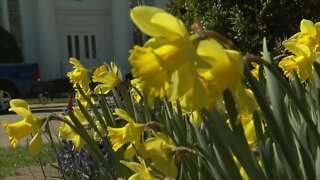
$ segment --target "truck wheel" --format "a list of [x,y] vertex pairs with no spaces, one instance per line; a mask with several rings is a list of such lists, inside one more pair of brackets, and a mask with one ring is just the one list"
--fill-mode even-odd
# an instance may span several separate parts
[[16,97],[16,93],[14,89],[15,88],[13,88],[9,86],[7,87],[0,87],[0,113],[4,113],[7,112],[10,107],[10,103],[9,105],[10,100]]

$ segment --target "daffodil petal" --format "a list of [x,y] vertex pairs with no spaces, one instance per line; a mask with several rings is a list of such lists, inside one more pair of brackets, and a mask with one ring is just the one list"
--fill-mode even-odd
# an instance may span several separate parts
[[19,115],[23,117],[26,117],[32,115],[32,112],[29,110],[23,107],[12,107],[8,109],[10,110],[8,111],[12,111]]
[[283,42],[284,47],[293,53],[297,56],[304,56],[309,57],[310,55],[310,50],[307,45],[301,44],[297,44],[293,42],[288,41],[284,41],[286,42]]
[[[172,100],[176,100],[180,97],[184,95],[194,86],[193,81],[195,75],[192,70],[192,67],[194,67],[190,64],[191,62],[183,65],[176,71],[172,74],[171,79],[172,85],[171,90],[169,95],[169,99]],[[185,81],[187,79],[189,80],[187,84]]]
[[152,49],[156,49],[164,45],[169,44],[171,43],[166,39],[162,38],[150,38],[144,45],[144,47],[151,47]]
[[41,133],[39,131],[38,134],[37,132],[31,141],[28,148],[28,151],[30,155],[37,155],[40,151],[42,147],[43,142],[41,137]]
[[133,123],[134,121],[127,113],[127,112],[119,108],[116,108],[115,111],[115,113],[113,113],[126,121],[130,123]]
[[154,161],[154,166],[161,170],[165,175],[169,177],[176,178],[177,174],[178,174],[178,170],[176,166],[174,158],[169,158],[171,159],[163,160],[165,159],[160,159],[155,162]]
[[138,26],[141,31],[151,36],[156,37],[164,37],[171,40],[174,40],[178,38],[183,38],[187,36],[187,31],[182,21],[172,15],[168,13],[162,9],[156,7],[144,6],[138,6],[131,10],[130,14],[131,18],[136,25]]
[[117,74],[118,70],[118,69],[117,65],[113,62],[111,62],[111,68],[113,73],[116,74]]
[[197,47],[197,54],[200,56],[210,64],[215,64],[213,63],[220,62],[220,63],[224,62],[228,63],[229,61],[227,54],[226,54],[224,49],[221,44],[219,44],[216,40],[209,38],[211,39],[208,39],[200,41]]
[[244,61],[242,56],[238,51],[230,50],[225,50],[226,53],[229,58],[230,61],[233,65],[238,71],[239,74],[242,75],[244,70]]
[[136,152],[133,146],[133,144],[130,144],[125,151],[124,156],[126,159],[131,159],[129,158],[133,157]]
[[73,140],[72,140],[77,150],[79,150],[85,145],[85,141],[81,137],[80,135],[77,135],[73,137]]
[[70,140],[72,139],[75,134],[71,127],[66,123],[61,123],[60,127],[59,128],[59,136],[61,139]]
[[120,163],[124,165],[130,169],[135,172],[139,172],[142,168],[142,165],[138,163],[134,162],[129,162],[121,160],[120,159]]
[[316,35],[316,31],[315,26],[313,22],[309,20],[303,19],[300,24],[300,28],[301,32],[305,33],[309,35],[314,36]]
[[20,107],[25,109],[30,110],[29,105],[25,100],[19,99],[12,99],[10,102],[10,106],[11,108]]
[[70,58],[69,61],[69,62],[75,66],[75,68],[84,68],[84,67],[80,62],[78,59],[74,58]]

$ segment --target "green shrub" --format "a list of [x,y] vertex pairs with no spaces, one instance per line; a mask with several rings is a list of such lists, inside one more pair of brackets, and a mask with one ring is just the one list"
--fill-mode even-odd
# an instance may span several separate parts
[[295,0],[291,1],[283,0],[261,0],[247,1],[239,0],[235,1],[231,0],[220,1],[214,0],[171,0],[168,4],[169,11],[183,20],[189,29],[196,18],[198,18],[202,23],[205,29],[217,31],[231,39],[241,51],[258,54],[261,50],[262,44],[261,44],[263,37],[267,37],[269,43],[269,47],[273,47],[273,51],[280,52],[279,44],[283,40],[292,35],[299,30],[299,24],[302,18],[314,21],[319,21],[320,19],[317,8],[320,7],[320,1],[310,0]]

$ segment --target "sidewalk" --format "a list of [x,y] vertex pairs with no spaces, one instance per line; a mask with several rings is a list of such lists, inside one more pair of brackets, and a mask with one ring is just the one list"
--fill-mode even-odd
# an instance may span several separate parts
[[52,108],[66,108],[68,104],[66,103],[50,103],[46,104],[30,104],[30,109],[37,109]]

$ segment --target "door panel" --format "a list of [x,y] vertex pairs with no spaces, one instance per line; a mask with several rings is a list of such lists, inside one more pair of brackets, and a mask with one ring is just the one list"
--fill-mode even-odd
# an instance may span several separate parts
[[61,28],[61,32],[59,36],[60,46],[60,50],[62,58],[61,59],[61,65],[62,73],[65,74],[72,69],[72,67],[67,60],[71,57],[74,57],[80,60],[81,63],[87,68],[97,67],[103,60],[104,56],[103,52],[104,46],[102,39],[102,34],[100,33],[98,28],[94,27],[88,27],[84,26],[80,27],[67,27]]

